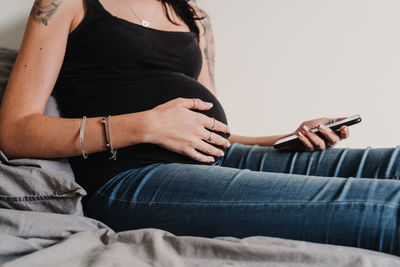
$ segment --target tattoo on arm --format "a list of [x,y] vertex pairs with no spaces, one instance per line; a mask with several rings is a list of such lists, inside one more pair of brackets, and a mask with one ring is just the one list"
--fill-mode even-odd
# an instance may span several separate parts
[[203,21],[204,25],[205,33],[204,37],[205,43],[204,53],[208,63],[208,67],[209,71],[210,81],[213,87],[215,88],[215,43],[213,31],[211,21],[207,13],[202,10],[200,10],[201,16],[205,17]]
[[35,0],[31,11],[31,15],[33,19],[45,25],[46,27],[48,24],[48,22],[61,4],[63,0]]

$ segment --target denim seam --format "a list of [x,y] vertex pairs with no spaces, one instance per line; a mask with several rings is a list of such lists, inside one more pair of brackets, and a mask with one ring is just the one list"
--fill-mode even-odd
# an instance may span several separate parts
[[147,204],[151,203],[152,204],[179,204],[188,205],[193,204],[197,205],[202,204],[211,205],[209,204],[220,205],[228,205],[232,204],[239,205],[246,205],[250,204],[265,205],[286,204],[290,204],[294,205],[299,204],[328,204],[332,205],[345,204],[363,204],[368,205],[387,206],[395,208],[399,208],[400,204],[390,203],[384,203],[359,201],[335,201],[331,202],[317,201],[299,201],[293,202],[295,201],[289,202],[238,202],[234,201],[214,202],[168,202],[146,201],[133,201],[121,199],[114,198],[105,195],[99,192],[96,193],[101,196],[110,200],[118,201],[128,203]]
[[398,175],[394,176],[385,177],[382,179],[399,179],[400,177],[400,175]]

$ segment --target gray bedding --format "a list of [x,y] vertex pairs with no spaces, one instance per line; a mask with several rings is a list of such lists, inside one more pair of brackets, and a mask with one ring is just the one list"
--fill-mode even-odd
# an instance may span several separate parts
[[258,236],[241,239],[228,237],[210,238],[205,238],[185,236],[176,236],[164,231],[156,229],[142,229],[116,233],[102,223],[82,216],[0,209],[0,266],[8,267],[59,266],[178,266],[186,267],[195,266],[247,266],[345,266],[400,266],[400,258],[380,253],[360,249],[311,243]]

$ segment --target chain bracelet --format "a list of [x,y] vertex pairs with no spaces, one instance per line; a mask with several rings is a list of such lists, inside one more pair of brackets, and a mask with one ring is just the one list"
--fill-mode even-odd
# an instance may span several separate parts
[[82,153],[83,158],[86,159],[87,159],[89,155],[86,155],[85,152],[84,134],[86,119],[88,118],[85,116],[84,115],[81,121],[80,134],[80,145]]
[[112,148],[111,132],[110,119],[111,115],[107,116],[109,117],[103,117],[102,121],[104,128],[106,143],[107,149],[111,154],[110,158],[109,159],[116,161],[117,151],[117,149]]

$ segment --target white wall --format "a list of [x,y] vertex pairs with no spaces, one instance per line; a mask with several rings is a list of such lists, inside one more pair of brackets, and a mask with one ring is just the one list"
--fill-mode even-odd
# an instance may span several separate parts
[[250,135],[279,134],[294,130],[301,121],[322,116],[344,116],[360,113],[364,121],[358,126],[353,126],[351,139],[344,142],[340,146],[364,147],[370,145],[377,147],[394,146],[400,143],[399,107],[400,92],[400,1],[395,0],[199,0],[212,16],[215,30],[217,55],[216,64],[217,91],[227,111],[234,132]]
[[1,0],[0,17],[0,47],[15,48],[19,48],[23,35],[24,30],[31,8],[33,4],[34,0]]
[[[214,24],[217,54],[216,73],[218,95],[227,112],[229,121],[234,133],[249,135],[269,135],[285,133],[293,130],[304,120],[324,116],[344,116],[360,113],[364,119],[361,124],[352,128],[352,137],[339,146],[364,147],[369,145],[377,147],[397,146],[400,135],[399,115],[400,83],[400,1],[394,0],[198,0],[199,4],[209,12]],[[0,12],[0,46],[18,48],[29,11],[34,0],[2,0],[2,8]]]

